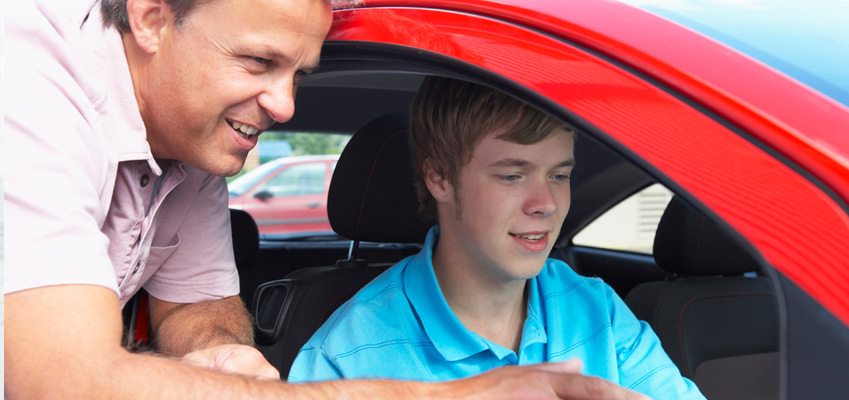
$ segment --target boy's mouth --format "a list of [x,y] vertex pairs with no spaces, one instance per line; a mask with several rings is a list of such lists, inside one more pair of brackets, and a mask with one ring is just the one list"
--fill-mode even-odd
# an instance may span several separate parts
[[518,234],[510,233],[510,235],[518,238],[532,242],[537,242],[543,239],[543,238],[547,235],[543,233],[541,234]]

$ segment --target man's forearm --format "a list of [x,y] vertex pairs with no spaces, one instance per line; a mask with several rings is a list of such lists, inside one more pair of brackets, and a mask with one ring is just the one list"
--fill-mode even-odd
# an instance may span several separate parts
[[[74,399],[111,398],[160,399],[239,399],[346,399],[451,398],[510,399],[514,398],[635,399],[640,398],[607,381],[578,374],[576,368],[557,371],[558,367],[531,366],[502,368],[468,379],[436,383],[426,383],[382,381],[339,381],[314,384],[287,384],[283,382],[263,380],[196,367],[165,357],[129,353],[120,346],[122,328],[117,294],[109,289],[91,285],[57,285],[7,294],[5,300],[4,396],[11,399],[48,398]],[[68,303],[77,305],[73,313],[68,308]]]
[[234,344],[253,345],[253,331],[250,317],[238,296],[228,298],[191,304],[176,305],[151,298],[152,323],[154,331],[154,339],[158,351],[166,355],[179,357],[191,352],[224,344]]
[[[420,398],[442,386],[410,382],[404,383],[389,381],[340,381],[312,384],[288,384],[284,382],[257,380],[242,376],[192,367],[169,359],[134,354],[116,370],[115,376],[128,378],[127,387],[133,387],[132,393],[110,393],[109,399],[125,397],[159,399],[205,399],[214,398],[241,399],[381,399]],[[123,385],[110,385],[110,390],[119,388]],[[117,371],[126,371],[125,375]]]

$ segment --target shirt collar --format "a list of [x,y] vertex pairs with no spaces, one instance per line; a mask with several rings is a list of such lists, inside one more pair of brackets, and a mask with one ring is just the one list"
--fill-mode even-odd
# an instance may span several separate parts
[[544,321],[544,311],[542,307],[542,303],[539,286],[539,276],[529,279],[527,286],[529,290],[528,295],[528,304],[526,321],[524,322],[522,341],[520,347],[520,352],[524,351],[529,346],[536,343],[545,343],[548,341],[546,331],[546,327]]
[[[447,303],[440,289],[433,270],[432,254],[439,237],[439,225],[431,228],[427,235],[423,248],[413,259],[404,272],[404,289],[413,308],[419,317],[425,332],[439,353],[448,361],[455,361],[467,358],[488,349],[499,359],[515,354],[511,350],[483,338],[467,329],[458,319]],[[543,321],[537,278],[528,280],[528,313],[523,329],[522,341],[520,347],[520,354],[531,344],[548,342]]]
[[479,336],[470,331],[462,324],[448,305],[440,289],[434,273],[432,260],[433,250],[438,241],[439,229],[438,225],[431,228],[427,235],[423,248],[414,258],[404,272],[404,289],[407,293],[412,306],[419,317],[425,332],[440,354],[448,361],[457,361],[471,356],[485,350],[490,346]]

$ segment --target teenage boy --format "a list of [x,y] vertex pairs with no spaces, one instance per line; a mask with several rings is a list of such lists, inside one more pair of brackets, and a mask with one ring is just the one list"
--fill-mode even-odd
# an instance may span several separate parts
[[290,382],[321,381],[342,378],[385,378],[442,381],[475,375],[499,366],[520,365],[577,359],[583,362],[583,373],[599,377],[659,399],[703,399],[694,383],[682,377],[647,324],[637,320],[611,288],[598,279],[580,277],[564,262],[548,258],[570,206],[570,175],[575,164],[573,153],[575,134],[567,125],[517,100],[482,86],[447,78],[427,77],[412,105],[410,129],[418,192],[424,218],[436,216],[439,224],[430,230],[421,252],[406,259],[382,274],[341,307],[303,347],[290,371]]

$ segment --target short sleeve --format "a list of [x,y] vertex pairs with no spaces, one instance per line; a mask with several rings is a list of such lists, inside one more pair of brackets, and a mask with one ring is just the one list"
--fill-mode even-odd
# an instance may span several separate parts
[[96,106],[97,89],[86,72],[86,67],[74,58],[73,50],[81,47],[68,21],[49,21],[31,6],[19,4],[6,9],[5,68],[3,146],[5,221],[5,293],[57,284],[93,284],[107,287],[117,292],[117,284],[108,251],[108,239],[99,229],[105,219],[112,188],[108,185],[111,167],[117,166],[105,147]]
[[[182,203],[169,205],[170,212],[186,214],[170,216],[167,212],[160,216],[163,224],[181,223],[177,230],[179,242],[144,287],[153,296],[161,300],[178,303],[192,303],[237,295],[239,291],[239,280],[233,253],[226,183],[224,178],[211,175],[205,172],[184,166],[187,175],[185,181],[170,194],[170,201]],[[166,250],[171,243],[158,243],[154,241],[151,251],[151,257],[161,250]]]

